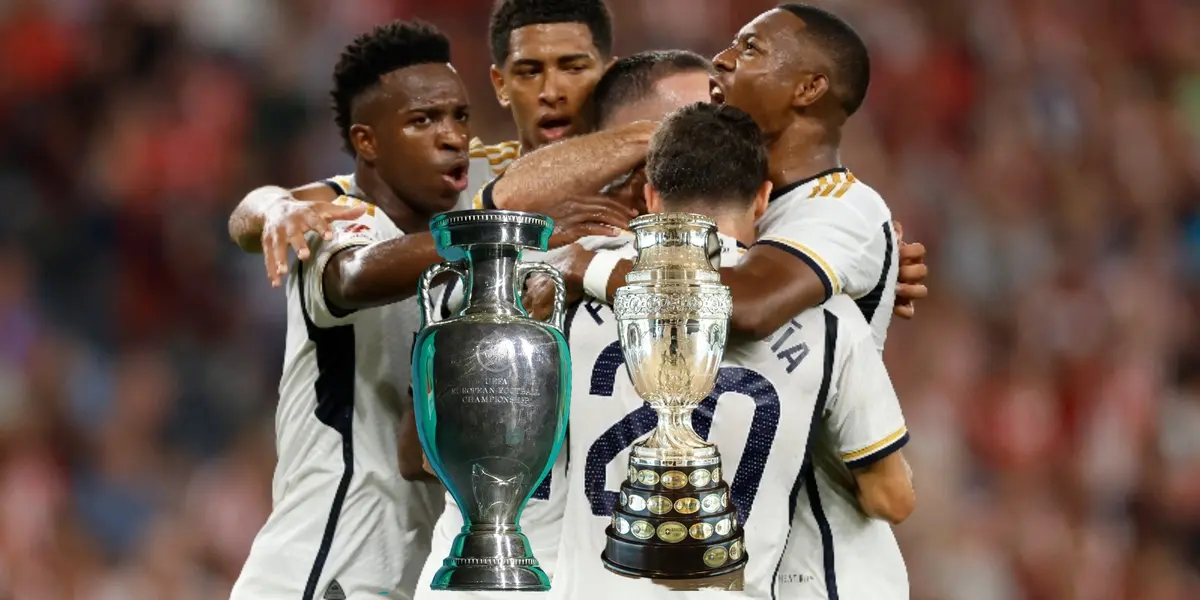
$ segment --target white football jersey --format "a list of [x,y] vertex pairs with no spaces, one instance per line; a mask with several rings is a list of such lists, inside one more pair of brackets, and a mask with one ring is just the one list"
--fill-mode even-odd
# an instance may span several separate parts
[[[310,234],[311,259],[294,266],[287,285],[288,332],[276,421],[277,464],[272,482],[273,510],[253,543],[250,554],[232,593],[231,600],[288,599],[312,600],[365,597],[411,598],[421,566],[427,554],[433,519],[441,510],[441,485],[403,480],[399,472],[397,429],[402,411],[412,409],[410,396],[411,352],[419,317],[414,300],[343,314],[326,304],[321,275],[333,255],[340,251],[404,235],[382,211],[368,204],[368,211],[357,220],[334,222],[332,241]],[[338,177],[325,182],[342,194],[359,193],[352,178]],[[336,202],[347,204],[362,203],[360,198],[341,196]]]
[[899,265],[896,238],[890,210],[880,195],[842,166],[775,190],[764,214],[757,223],[758,244],[765,244],[787,251],[806,263],[817,273],[825,286],[826,299],[843,292],[853,298],[873,330],[878,350],[882,352],[895,301],[895,289]]
[[[748,559],[742,591],[673,592],[650,581],[618,576],[603,567],[600,557],[621,483],[626,480],[630,446],[650,433],[658,419],[653,410],[637,395],[624,367],[612,309],[591,300],[576,306],[568,326],[574,371],[569,445],[568,492],[554,593],[569,599],[613,598],[625,593],[665,597],[825,598],[825,589],[816,585],[780,592],[778,578],[799,571],[809,558],[808,547],[824,558],[824,537],[793,535],[791,529],[809,524],[802,512],[812,512],[802,492],[813,466],[805,459],[813,423],[827,422],[831,435],[847,461],[869,456],[876,459],[901,447],[907,440],[897,399],[860,307],[843,294],[818,307],[804,312],[765,341],[729,343],[715,389],[693,414],[695,431],[718,446],[746,542]],[[839,515],[857,511],[857,501],[852,497],[840,499]],[[728,266],[741,252],[723,251],[722,266]],[[827,541],[835,549],[844,532],[838,529]],[[873,570],[853,572],[858,577],[873,578]],[[890,526],[876,520],[889,537]]]

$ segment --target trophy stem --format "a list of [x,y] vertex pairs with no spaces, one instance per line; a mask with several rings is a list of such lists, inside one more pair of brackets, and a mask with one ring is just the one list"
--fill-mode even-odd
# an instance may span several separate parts
[[472,246],[466,252],[471,274],[467,279],[467,287],[463,293],[469,300],[463,315],[478,314],[520,316],[521,312],[517,308],[517,295],[515,269],[520,252],[518,248],[508,245],[483,244]]
[[694,406],[683,407],[677,406],[654,406],[658,415],[658,424],[647,440],[633,448],[634,456],[640,458],[651,458],[661,460],[682,460],[712,457],[717,455],[716,446],[707,442],[694,431],[691,418]]

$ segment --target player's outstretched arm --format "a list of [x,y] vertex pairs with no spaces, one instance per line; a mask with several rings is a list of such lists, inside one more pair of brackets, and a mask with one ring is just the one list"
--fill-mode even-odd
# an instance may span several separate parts
[[418,281],[427,268],[441,261],[431,233],[421,232],[366,245],[348,248],[333,255],[322,274],[324,297],[330,308],[343,313],[394,303],[415,295]]
[[[802,311],[817,306],[827,298],[826,287],[814,270],[784,251],[770,246],[756,245],[749,250],[737,266],[720,269],[722,283],[730,288],[733,299],[733,312],[730,325],[733,330],[753,339],[764,339]],[[632,268],[632,261],[620,260],[607,279],[606,299],[611,299],[617,288],[625,285],[625,276]],[[585,267],[582,275],[575,278],[582,283],[588,274]],[[598,291],[587,285],[589,295],[595,295]]]
[[484,207],[531,211],[546,214],[566,198],[593,196],[615,180],[631,171],[644,161],[650,138],[657,127],[657,122],[641,121],[603,131],[564,140],[537,150],[519,158],[509,166],[502,177],[482,190],[483,197],[480,204]]
[[[730,287],[734,302],[731,329],[755,339],[764,339],[797,314],[822,302],[826,297],[826,289],[820,278],[804,263],[784,252],[769,246],[755,246],[745,255],[737,266],[721,269],[722,283]],[[605,302],[610,301],[617,289],[625,284],[625,276],[631,271],[633,263],[610,250],[590,251],[577,244],[573,244],[548,257],[548,262],[563,274],[569,297],[584,293]],[[539,286],[531,284],[527,292],[526,306],[535,318],[544,318],[548,313],[553,289],[546,285]]]
[[246,253],[263,253],[267,277],[274,287],[281,285],[282,277],[288,273],[287,254],[289,245],[301,261],[309,259],[309,249],[304,237],[307,232],[314,231],[326,239],[331,239],[330,223],[337,220],[354,220],[365,212],[365,205],[348,206],[333,204],[338,195],[326,184],[317,183],[291,190],[275,186],[265,186],[252,191],[243,198],[231,215],[228,226],[231,239]]

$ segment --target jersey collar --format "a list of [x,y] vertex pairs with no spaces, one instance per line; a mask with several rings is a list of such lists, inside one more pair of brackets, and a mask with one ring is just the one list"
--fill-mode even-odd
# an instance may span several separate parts
[[783,186],[772,190],[769,200],[772,202],[785,196],[793,192],[811,189],[818,180],[824,177],[837,173],[849,173],[848,167],[840,166],[820,172],[808,177]]

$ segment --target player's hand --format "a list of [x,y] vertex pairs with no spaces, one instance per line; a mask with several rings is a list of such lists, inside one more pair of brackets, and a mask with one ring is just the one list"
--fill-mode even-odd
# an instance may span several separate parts
[[304,236],[308,231],[314,231],[327,240],[332,239],[333,232],[329,223],[340,220],[353,220],[363,215],[367,207],[362,203],[352,206],[341,205],[330,202],[306,202],[288,196],[279,198],[264,214],[263,232],[261,240],[267,277],[273,287],[279,287],[283,276],[288,273],[287,256],[289,245],[300,261],[309,259],[309,248]]
[[[572,244],[547,256],[546,263],[560,271],[566,290],[566,301],[568,305],[581,299],[584,294],[582,279],[594,253],[576,244]],[[532,317],[541,320],[547,320],[552,313],[555,290],[555,284],[547,277],[533,274],[526,281],[522,304]]]
[[436,476],[436,474],[432,468],[431,464],[429,462],[427,457],[423,451],[422,453],[422,467],[428,474]]
[[[530,276],[526,282],[525,292],[522,298],[522,304],[533,318],[544,321],[549,319],[553,311],[555,288],[553,281],[547,277],[535,274]],[[567,285],[566,305],[568,305],[583,298],[583,291],[581,287],[573,289],[573,286]]]
[[593,196],[567,199],[546,210],[545,214],[554,220],[554,230],[549,241],[549,248],[558,248],[572,243],[584,237],[595,235],[606,236],[615,236],[628,227],[628,222],[637,215],[637,211],[621,199],[603,196]]
[[925,247],[919,243],[903,243],[903,227],[897,220],[894,225],[899,245],[899,268],[894,315],[906,319],[911,319],[915,314],[915,300],[927,298],[928,291],[924,281],[928,274],[928,269],[924,262],[926,251]]

